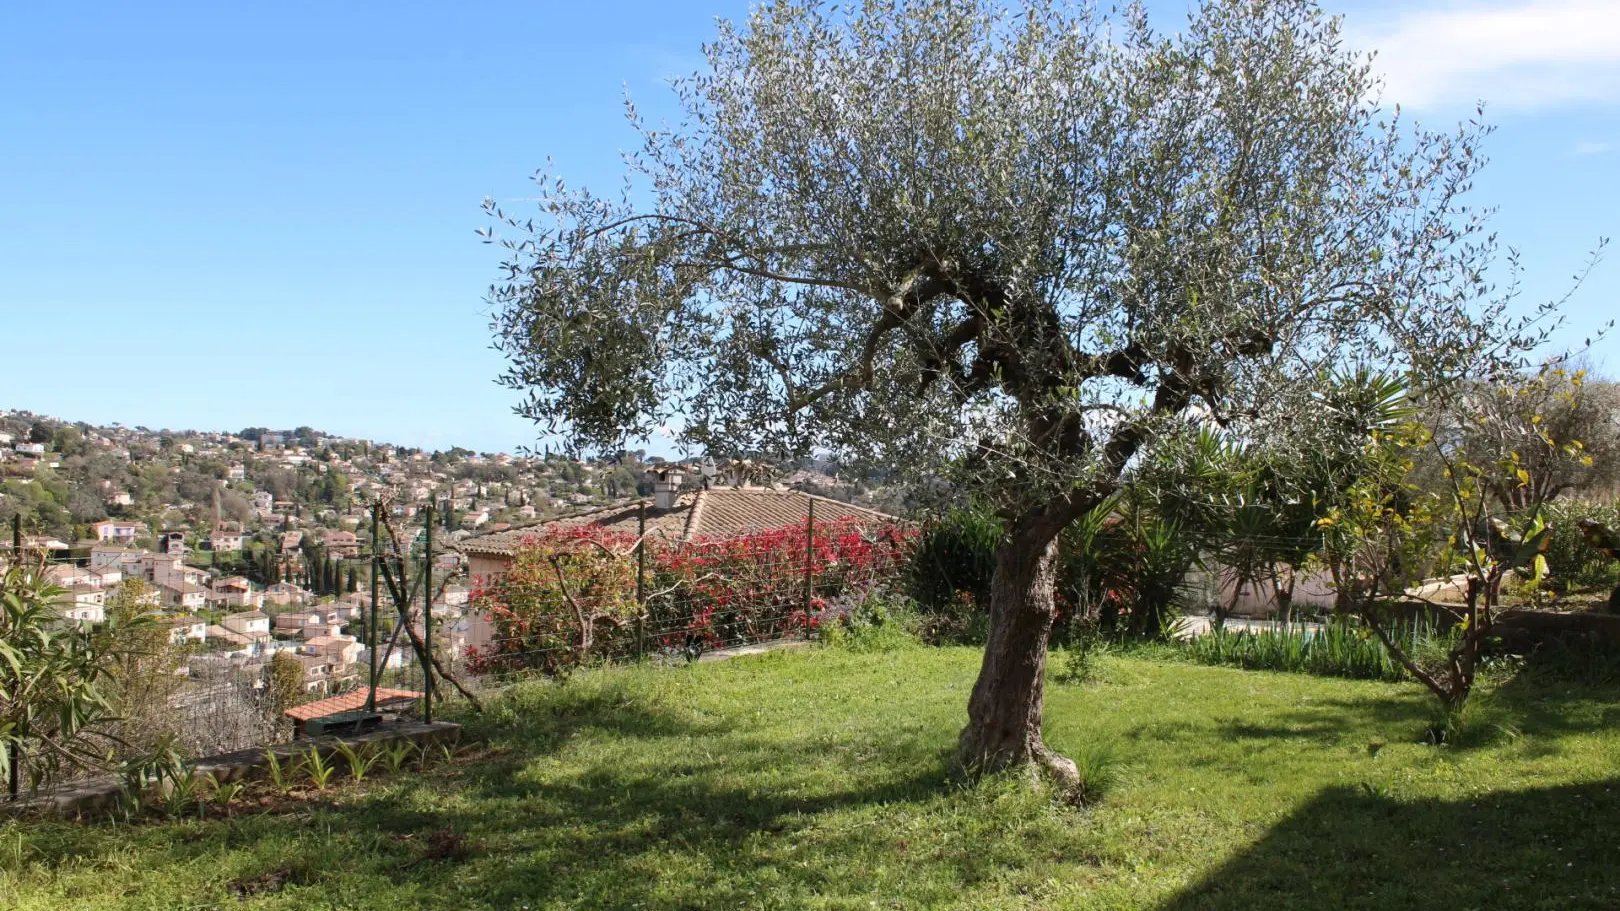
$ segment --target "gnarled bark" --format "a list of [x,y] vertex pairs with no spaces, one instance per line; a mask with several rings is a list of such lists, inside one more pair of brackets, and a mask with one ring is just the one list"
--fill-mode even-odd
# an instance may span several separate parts
[[1077,784],[1078,776],[1074,763],[1047,748],[1042,738],[1044,682],[1047,643],[1054,619],[1054,591],[1057,538],[1055,531],[1044,530],[1016,533],[1000,547],[992,581],[990,634],[980,673],[968,704],[969,721],[959,737],[958,761],[969,774],[975,775],[1023,766],[1054,779],[1061,788]]

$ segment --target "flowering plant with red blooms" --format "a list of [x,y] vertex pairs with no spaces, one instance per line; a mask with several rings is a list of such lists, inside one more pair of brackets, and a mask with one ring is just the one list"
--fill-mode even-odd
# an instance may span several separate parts
[[474,593],[476,608],[489,617],[496,633],[489,645],[468,654],[474,673],[531,668],[555,674],[589,659],[632,655],[642,642],[649,646],[714,648],[780,638],[818,625],[823,617],[874,586],[897,578],[910,552],[915,531],[900,525],[870,526],[846,520],[816,525],[812,536],[805,525],[791,525],[725,538],[669,543],[650,536],[646,541],[645,611],[636,604],[637,557],[634,538],[589,527],[553,531],[522,544],[505,578]]
[[474,608],[488,617],[494,634],[486,646],[468,649],[469,668],[474,674],[535,668],[549,674],[561,673],[593,657],[592,652],[601,650],[589,626],[622,624],[635,618],[639,612],[635,597],[635,564],[619,555],[634,546],[634,538],[588,528],[557,528],[523,541],[503,576],[473,591]]

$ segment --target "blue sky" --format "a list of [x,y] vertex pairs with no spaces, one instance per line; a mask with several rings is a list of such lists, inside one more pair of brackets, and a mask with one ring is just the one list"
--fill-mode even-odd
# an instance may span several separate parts
[[[307,424],[338,433],[424,446],[508,450],[535,440],[531,425],[509,414],[514,395],[492,383],[503,362],[489,347],[483,290],[495,275],[496,252],[475,239],[485,195],[512,202],[527,195],[527,176],[550,156],[575,185],[617,186],[619,153],[631,139],[619,106],[626,86],[649,115],[668,109],[664,77],[695,68],[715,16],[740,17],[747,3],[728,0],[599,3],[191,4],[6,4],[0,16],[0,404],[82,420],[210,429]],[[1335,2],[1357,43],[1381,46],[1391,93],[1428,123],[1454,122],[1484,97],[1499,128],[1475,201],[1500,206],[1497,229],[1523,252],[1530,298],[1559,293],[1599,236],[1620,234],[1620,3],[1613,0],[1414,0],[1406,3]],[[1571,341],[1620,309],[1620,250],[1616,250],[1570,306]],[[1595,355],[1620,373],[1620,342],[1609,338]],[[1155,3],[1161,26],[1178,23],[1184,3]]]

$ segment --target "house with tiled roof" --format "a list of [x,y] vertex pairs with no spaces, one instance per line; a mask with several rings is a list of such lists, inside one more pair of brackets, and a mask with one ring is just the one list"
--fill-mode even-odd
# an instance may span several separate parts
[[681,492],[682,476],[677,469],[655,472],[653,497],[582,511],[544,521],[516,526],[504,531],[468,538],[454,545],[469,557],[469,571],[474,580],[488,580],[503,574],[521,543],[556,529],[589,527],[636,537],[644,520],[646,533],[672,543],[727,539],[753,532],[807,523],[813,510],[816,524],[851,521],[872,527],[903,521],[878,511],[796,490],[772,487],[732,486]]

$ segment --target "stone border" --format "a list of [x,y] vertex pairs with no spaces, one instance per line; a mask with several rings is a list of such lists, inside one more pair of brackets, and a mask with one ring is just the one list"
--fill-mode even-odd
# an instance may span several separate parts
[[[352,747],[408,741],[421,745],[458,739],[463,725],[451,722],[394,722],[356,735],[327,735],[296,740],[266,748],[246,750],[204,758],[193,763],[193,778],[204,778],[211,775],[220,782],[241,781],[262,776],[269,764],[265,749],[274,753],[279,763],[307,755],[312,748],[325,759],[338,754],[338,744],[345,743]],[[0,802],[0,816],[42,816],[74,818],[107,814],[116,808],[123,789],[123,781],[116,777],[102,777],[66,784],[13,802]]]

